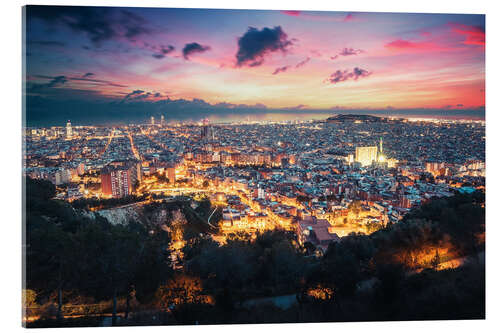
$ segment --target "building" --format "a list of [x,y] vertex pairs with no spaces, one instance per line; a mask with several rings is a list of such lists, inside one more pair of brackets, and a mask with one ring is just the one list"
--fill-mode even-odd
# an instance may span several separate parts
[[71,123],[69,119],[66,125],[66,137],[67,139],[71,139],[73,134],[72,129]]
[[154,116],[151,116],[151,125],[154,126],[155,124],[155,120]]
[[368,147],[356,147],[355,156],[355,161],[359,163],[363,166],[367,166],[371,165],[374,161],[377,161],[378,154],[378,150],[377,146],[370,146]]
[[175,169],[175,165],[169,165],[166,170],[166,174],[168,179],[171,184],[175,183],[176,178]]
[[123,161],[115,161],[110,163],[101,170],[101,191],[104,196],[123,197],[132,194],[138,186],[142,178],[141,175],[141,166],[137,161],[131,160],[127,160]]
[[325,219],[318,219],[312,216],[308,216],[303,219],[297,223],[296,233],[300,244],[304,244],[306,242],[310,242],[318,248],[325,252],[328,247],[329,243],[336,242],[340,240],[339,236],[335,233],[331,233],[330,230],[331,224]]
[[164,115],[161,115],[160,122],[160,126],[164,126]]
[[58,169],[54,175],[54,181],[55,185],[59,186],[60,185],[69,183],[71,179],[71,173],[69,170],[65,169]]
[[210,126],[209,121],[206,117],[202,122],[201,137],[202,140],[212,140],[214,139],[214,135],[213,128]]

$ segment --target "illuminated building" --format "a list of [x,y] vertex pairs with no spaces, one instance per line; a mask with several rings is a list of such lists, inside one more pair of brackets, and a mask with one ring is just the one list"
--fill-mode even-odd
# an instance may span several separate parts
[[154,116],[151,116],[151,125],[154,126],[155,125],[155,121]]
[[390,159],[387,159],[388,168],[395,168],[397,165],[399,161],[397,159],[393,158],[388,158]]
[[175,166],[171,165],[167,168],[167,177],[170,183],[175,183],[176,177],[175,170]]
[[213,140],[213,134],[214,134],[212,129],[207,118],[206,118],[202,120],[201,139],[204,140]]
[[163,126],[164,124],[164,115],[161,115],[160,122],[160,126]]
[[66,125],[66,135],[67,139],[71,139],[72,137],[72,128],[71,123],[68,119],[68,121]]
[[336,233],[330,233],[330,224],[327,220],[323,219],[318,219],[312,216],[308,216],[297,223],[296,230],[297,238],[300,244],[304,244],[306,242],[310,242],[324,251],[326,251],[327,247],[330,242],[336,242],[340,240],[340,239]]
[[106,196],[121,197],[131,195],[140,182],[141,180],[140,163],[128,160],[126,161],[116,161],[109,164],[101,170],[101,186],[102,194]]
[[374,161],[377,161],[378,150],[377,146],[372,146],[368,147],[356,147],[355,157],[355,161],[359,163],[363,166],[367,166],[371,165]]

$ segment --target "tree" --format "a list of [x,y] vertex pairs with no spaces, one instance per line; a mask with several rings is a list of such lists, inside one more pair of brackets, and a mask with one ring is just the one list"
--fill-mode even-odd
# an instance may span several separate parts
[[200,278],[184,275],[176,275],[158,288],[156,295],[157,303],[159,307],[166,310],[173,306],[182,304],[203,303],[209,302],[209,298],[203,294],[203,290]]
[[31,308],[37,306],[36,299],[37,295],[35,291],[30,289],[24,289],[23,288],[22,293],[23,314],[23,315],[26,320],[31,314]]
[[[62,293],[65,287],[72,285],[73,279],[77,274],[75,262],[77,262],[73,245],[72,235],[63,231],[60,225],[55,224],[51,222],[46,222],[44,227],[40,228],[30,228],[27,239],[27,244],[29,248],[26,253],[26,263],[27,285],[31,288],[40,289],[46,291],[57,290],[57,318],[62,319]],[[27,223],[30,227],[33,225]]]
[[437,248],[434,256],[431,260],[431,266],[434,270],[438,270],[437,269],[440,263],[440,258]]

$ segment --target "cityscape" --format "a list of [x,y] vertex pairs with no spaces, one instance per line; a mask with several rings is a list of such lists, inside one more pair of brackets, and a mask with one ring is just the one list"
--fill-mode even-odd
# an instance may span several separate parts
[[[412,14],[354,13],[282,11],[227,11],[228,25],[245,13],[262,12],[284,20],[307,20],[316,30],[320,24],[342,25],[373,18],[376,23],[388,16],[399,22],[406,14],[424,41],[395,40],[384,47],[399,62],[404,58],[417,72],[401,85],[390,79],[369,83],[378,73],[355,67],[352,72],[337,70],[322,83],[341,87],[335,102],[344,103],[342,95],[357,90],[367,104],[356,103],[324,108],[329,98],[311,84],[303,82],[311,92],[297,95],[295,78],[287,78],[288,89],[267,86],[278,94],[274,97],[258,87],[267,79],[241,75],[242,85],[209,88],[167,66],[176,75],[178,94],[158,92],[155,80],[131,76],[127,85],[116,83],[130,74],[114,73],[110,79],[96,78],[94,71],[78,76],[74,73],[56,75],[42,74],[46,69],[63,71],[65,55],[78,60],[76,66],[93,64],[104,73],[108,48],[118,42],[134,49],[123,53],[150,52],[148,63],[175,56],[173,45],[152,45],[146,37],[158,31],[144,23],[149,14],[154,22],[156,10],[170,17],[170,9],[105,9],[97,15],[95,7],[28,6],[25,13],[28,41],[25,124],[23,128],[23,261],[23,326],[28,327],[51,327],[286,323],[356,321],[485,319],[485,210],[484,15],[447,15],[419,14],[433,31],[426,33]],[[238,40],[235,70],[264,70],[274,52],[289,53],[288,47],[300,43],[277,27],[257,29],[250,27]],[[197,62],[189,68],[209,67],[207,77],[215,76],[213,58],[201,59],[215,47],[194,42],[185,45],[181,55],[170,61]],[[456,66],[448,70],[442,83],[423,74],[420,61],[434,52],[447,52]],[[60,55],[46,49],[70,44],[68,31],[93,44],[86,49],[103,56],[90,60],[74,54],[70,47]],[[300,63],[276,68],[267,77],[283,76],[315,61],[312,50]],[[436,45],[446,31],[435,25],[443,21],[449,34],[465,37],[456,48]],[[371,54],[368,50],[345,48],[340,53],[328,55],[329,62]],[[171,9],[184,16],[216,18],[225,11]],[[39,40],[43,23],[58,30],[64,42]],[[257,88],[263,99],[237,100]],[[99,30],[81,23],[87,13],[99,26]],[[237,99],[217,103],[210,95],[226,98],[229,90]],[[453,71],[468,70],[463,86]],[[365,60],[378,67],[384,54]],[[98,16],[105,13],[112,19],[107,27]],[[310,104],[292,107],[298,97]],[[151,89],[140,89],[135,84],[150,85]],[[185,99],[192,87],[192,100]]]
[[[162,116],[157,122],[153,116],[149,123],[114,127],[73,126],[69,120],[66,127],[37,128],[27,130],[25,172],[30,178],[48,180],[59,188],[56,198],[70,202],[81,199],[122,198],[133,196],[149,198],[201,194],[222,205],[221,236],[238,232],[253,233],[277,228],[297,232],[298,239],[305,240],[308,230],[321,235],[321,239],[309,239],[324,252],[329,242],[354,232],[371,233],[391,223],[398,223],[410,209],[434,197],[450,197],[456,191],[466,193],[485,189],[485,127],[482,121],[429,121],[338,115],[322,121],[289,121],[277,123],[245,123],[224,125],[212,124],[206,119],[198,123],[167,124]],[[353,213],[353,203],[362,203],[357,214]]]

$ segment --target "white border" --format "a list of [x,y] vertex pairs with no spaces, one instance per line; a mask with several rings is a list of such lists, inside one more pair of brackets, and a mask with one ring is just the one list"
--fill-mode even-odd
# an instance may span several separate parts
[[[468,1],[446,0],[424,0],[412,1],[384,0],[374,1],[368,0],[332,1],[310,0],[306,2],[297,0],[258,0],[242,2],[236,2],[228,0],[174,0],[168,1],[156,0],[72,0],[60,1],[54,0],[36,1],[9,0],[3,2],[0,11],[3,36],[2,51],[1,98],[0,111],[2,159],[1,205],[1,233],[2,257],[1,268],[3,272],[0,285],[1,320],[0,325],[5,331],[20,330],[21,248],[21,94],[21,6],[27,4],[122,6],[149,7],[216,8],[249,9],[314,10],[349,11],[451,13],[463,13],[486,14],[487,47],[486,64],[487,82],[486,99],[487,149],[487,320],[481,321],[395,322],[361,323],[300,324],[270,325],[234,325],[191,327],[155,327],[119,328],[119,332],[129,332],[142,330],[180,332],[228,332],[236,330],[243,332],[251,332],[255,330],[283,330],[295,332],[307,330],[347,330],[357,332],[405,332],[442,331],[465,332],[498,330],[499,324],[498,259],[498,219],[496,215],[496,201],[500,199],[498,191],[500,183],[497,174],[500,156],[496,149],[500,143],[500,111],[498,99],[499,54],[500,15],[495,1],[480,0]],[[59,333],[67,330],[58,328]],[[79,329],[87,332],[93,329]]]

